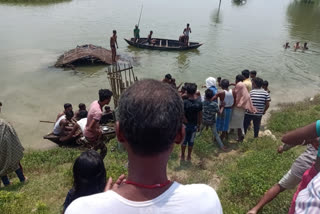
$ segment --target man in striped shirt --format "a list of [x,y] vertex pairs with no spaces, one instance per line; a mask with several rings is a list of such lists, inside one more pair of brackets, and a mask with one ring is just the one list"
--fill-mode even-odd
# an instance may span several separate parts
[[250,95],[253,105],[257,110],[257,112],[256,113],[246,112],[244,120],[244,126],[245,134],[251,122],[252,121],[253,121],[254,129],[254,137],[257,138],[259,133],[260,126],[262,117],[265,113],[268,110],[271,99],[269,94],[262,87],[263,81],[261,78],[257,77],[253,79],[253,90],[250,91]]

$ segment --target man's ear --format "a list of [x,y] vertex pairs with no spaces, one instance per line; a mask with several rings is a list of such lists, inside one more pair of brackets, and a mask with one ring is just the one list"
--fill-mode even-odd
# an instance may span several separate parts
[[181,128],[178,132],[176,136],[174,141],[176,144],[180,144],[184,141],[185,135],[185,126],[186,125],[182,124]]
[[118,141],[118,142],[123,143],[127,142],[127,141],[121,129],[120,130],[120,125],[118,120],[116,123],[116,134]]

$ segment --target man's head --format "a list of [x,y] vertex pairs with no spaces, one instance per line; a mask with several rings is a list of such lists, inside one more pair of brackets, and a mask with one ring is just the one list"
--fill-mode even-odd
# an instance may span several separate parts
[[80,119],[87,118],[87,114],[89,113],[85,110],[80,110],[78,114],[79,118]]
[[242,74],[240,74],[236,76],[236,83],[241,82],[242,82],[246,79],[245,78]]
[[269,85],[268,81],[264,80],[266,81],[263,81],[262,87],[266,90],[268,87],[268,83]]
[[257,73],[254,69],[253,71],[250,71],[250,78],[252,79],[256,77]]
[[104,106],[105,105],[109,104],[112,96],[113,94],[110,90],[106,89],[100,89],[99,92],[99,99],[100,105]]
[[71,110],[72,111],[73,110],[72,106],[73,105],[69,103],[65,103],[64,106],[65,111],[70,111]]
[[81,103],[78,105],[79,109],[80,110],[86,110],[86,105],[83,103]]
[[214,95],[213,96],[213,91],[209,89],[208,88],[205,92],[205,97],[207,100],[211,100],[211,99]]
[[187,27],[191,26],[189,25],[191,24],[187,23]]
[[258,77],[257,77],[253,79],[253,84],[254,88],[259,89],[262,87],[263,83],[263,79],[262,79]]
[[249,70],[245,69],[247,70],[244,70],[240,73],[247,79],[248,79],[250,74]]
[[67,120],[71,120],[73,118],[74,114],[72,110],[69,110],[65,112],[65,115]]
[[177,91],[167,84],[155,80],[147,79],[136,82],[125,91],[121,96],[118,109],[119,115],[117,126],[117,134],[118,140],[124,144],[132,153],[138,156],[152,156],[167,152],[172,148],[174,142],[181,143],[184,137],[184,134],[182,126],[183,114],[183,103]]
[[135,28],[138,29],[138,25],[135,25]]
[[117,33],[117,31],[115,30],[113,30],[113,35],[116,35]]
[[170,81],[172,78],[171,74],[166,74],[165,77],[166,80]]
[[188,95],[194,95],[196,93],[197,89],[197,85],[194,83],[188,83],[186,86],[186,90]]
[[229,80],[225,79],[221,80],[221,88],[224,89],[228,89],[229,85]]
[[150,35],[154,34],[153,33],[153,31],[150,31]]

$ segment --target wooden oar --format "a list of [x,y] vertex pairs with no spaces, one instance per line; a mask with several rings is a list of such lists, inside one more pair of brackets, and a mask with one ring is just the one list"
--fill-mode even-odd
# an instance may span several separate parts
[[57,122],[51,121],[47,121],[41,120],[38,122],[45,123],[55,123]]

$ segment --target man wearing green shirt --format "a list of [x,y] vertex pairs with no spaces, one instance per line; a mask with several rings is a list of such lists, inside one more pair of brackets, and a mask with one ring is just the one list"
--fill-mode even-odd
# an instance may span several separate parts
[[139,36],[140,30],[138,27],[138,25],[135,25],[134,34],[134,41],[135,43],[138,42],[139,38],[140,40],[140,34]]

